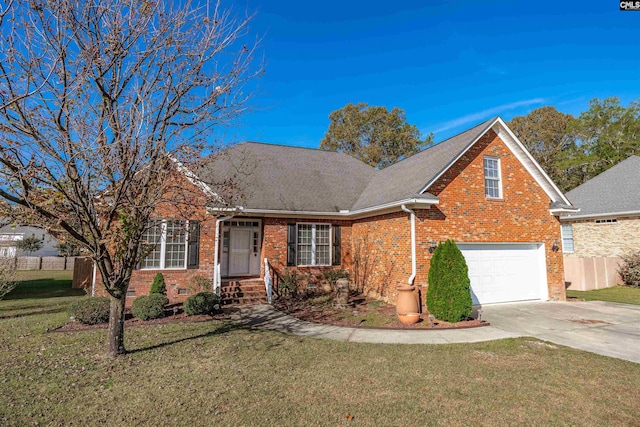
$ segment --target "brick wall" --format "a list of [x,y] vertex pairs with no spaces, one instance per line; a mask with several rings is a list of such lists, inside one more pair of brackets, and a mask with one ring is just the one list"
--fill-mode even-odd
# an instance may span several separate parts
[[[172,303],[184,301],[192,292],[189,288],[195,276],[202,276],[209,280],[213,279],[214,264],[215,226],[216,218],[206,213],[205,209],[206,199],[201,190],[180,176],[175,178],[165,198],[168,202],[160,203],[151,217],[157,219],[188,219],[200,221],[199,263],[197,269],[178,269],[174,270],[162,269],[146,269],[134,270],[130,282],[129,291],[135,291],[136,296],[145,295],[149,293],[154,276],[159,272],[163,273],[167,290],[167,296]],[[95,294],[106,296],[107,294],[102,283],[101,277],[98,270],[96,280]],[[178,295],[178,288],[188,289],[186,295]],[[131,304],[135,297],[127,297],[127,305]]]
[[619,217],[615,223],[608,223],[596,224],[593,219],[577,221],[572,223],[574,246],[574,253],[564,253],[569,257],[620,257],[631,252],[640,250],[640,218],[636,217]]
[[[560,227],[557,218],[549,214],[549,198],[497,135],[490,131],[428,190],[439,197],[440,204],[424,210],[416,210],[417,270],[415,284],[426,286],[431,255],[428,250],[430,241],[440,242],[450,238],[458,242],[541,242],[545,244],[547,265],[547,276],[550,300],[565,300],[562,252],[552,252],[553,241],[561,242]],[[374,264],[368,289],[369,293],[391,301],[395,300],[397,286],[406,283],[411,273],[410,223],[408,214],[401,212],[357,221],[353,225],[353,242],[369,239]],[[485,198],[483,163],[484,154],[500,158],[502,176],[503,198],[497,201]]]
[[[351,269],[352,260],[351,227],[352,221],[317,219],[319,220],[304,219],[270,218],[263,218],[263,238],[261,259],[267,258],[270,266],[273,270],[276,276],[281,276],[294,269],[299,273],[308,277],[308,281],[317,282],[322,282],[324,278],[324,271],[334,269]],[[341,226],[341,266],[314,267],[287,267],[287,234],[288,224],[303,222],[312,223],[328,223]],[[264,276],[264,263],[261,263],[261,276]]]

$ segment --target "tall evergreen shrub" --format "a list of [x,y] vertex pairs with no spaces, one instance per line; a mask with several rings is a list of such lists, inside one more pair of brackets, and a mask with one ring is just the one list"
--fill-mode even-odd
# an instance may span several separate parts
[[472,314],[472,301],[470,289],[470,280],[468,274],[468,268],[464,257],[453,240],[449,240],[437,246],[432,256],[428,275],[427,306],[430,313],[439,320],[450,322],[458,322],[466,319]]
[[154,278],[150,291],[150,294],[159,294],[166,295],[166,287],[164,277],[162,273],[157,273]]

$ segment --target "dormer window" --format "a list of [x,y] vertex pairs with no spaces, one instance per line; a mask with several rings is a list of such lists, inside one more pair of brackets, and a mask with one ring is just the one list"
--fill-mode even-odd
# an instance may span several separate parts
[[490,198],[498,199],[502,198],[502,191],[500,167],[500,159],[495,157],[490,157],[486,156],[484,159],[484,169],[485,191],[485,197]]

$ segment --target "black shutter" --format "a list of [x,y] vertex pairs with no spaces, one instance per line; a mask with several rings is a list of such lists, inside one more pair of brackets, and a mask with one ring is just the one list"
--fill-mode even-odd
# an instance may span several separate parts
[[341,265],[341,227],[338,225],[334,225],[332,228],[333,237],[332,248],[333,251],[332,256],[332,265],[336,266]]
[[288,224],[287,243],[287,266],[296,266],[296,224]]
[[200,225],[200,221],[189,221],[188,245],[187,258],[187,268],[192,269],[198,268],[199,262],[199,247]]

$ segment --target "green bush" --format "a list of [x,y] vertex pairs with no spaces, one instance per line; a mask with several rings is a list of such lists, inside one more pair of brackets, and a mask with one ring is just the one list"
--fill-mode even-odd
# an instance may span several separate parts
[[439,320],[450,322],[456,322],[468,319],[472,311],[472,302],[467,264],[461,252],[451,239],[437,246],[432,256],[428,276],[427,305],[429,312]]
[[276,293],[281,297],[297,297],[299,293],[301,287],[303,283],[307,281],[309,277],[306,275],[300,275],[295,269],[287,271],[281,275],[277,283],[276,288]]
[[75,302],[70,305],[67,311],[69,316],[82,323],[91,325],[96,324],[105,323],[109,321],[110,303],[110,299],[107,297],[94,297],[90,298],[84,299]]
[[166,287],[164,277],[162,273],[157,273],[155,276],[151,287],[150,294],[157,294],[166,295]]
[[623,256],[623,261],[620,265],[618,271],[625,285],[635,287],[640,287],[640,252],[636,252],[629,255]]
[[168,303],[169,301],[167,297],[161,294],[157,294],[144,295],[136,298],[133,302],[131,308],[133,316],[142,320],[147,320],[159,318],[164,316],[164,308]]
[[206,314],[211,315],[220,311],[220,300],[218,296],[211,292],[201,292],[187,298],[183,305],[184,311],[187,315],[199,315]]

